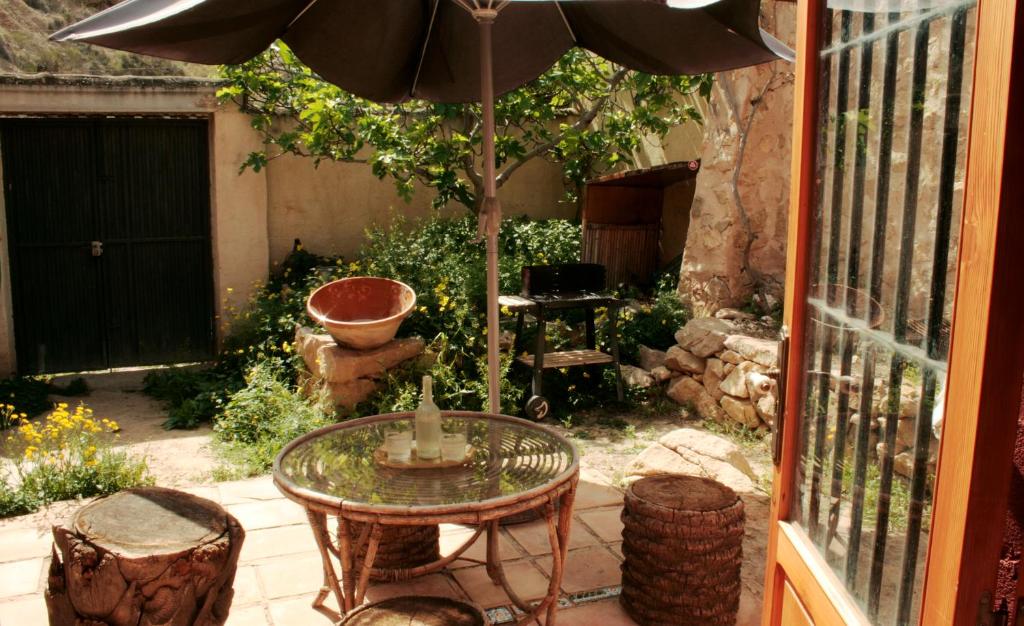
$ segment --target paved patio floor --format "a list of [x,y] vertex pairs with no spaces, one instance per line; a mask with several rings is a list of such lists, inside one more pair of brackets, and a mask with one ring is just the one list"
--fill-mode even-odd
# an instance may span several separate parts
[[[301,507],[281,497],[269,477],[183,489],[222,504],[240,521],[247,533],[240,559],[229,626],[278,626],[330,624],[328,619],[311,609],[311,600],[321,585],[321,560]],[[617,600],[621,557],[621,492],[602,475],[584,470],[579,487],[558,623],[563,626],[618,626],[635,624],[623,612]],[[0,524],[0,626],[34,626],[48,623],[43,596],[51,542],[48,525],[59,521],[72,509],[64,505],[47,513],[8,520]],[[468,598],[488,609],[493,623],[500,624],[514,621],[509,601],[502,588],[491,583],[482,565],[457,561],[446,571],[406,582],[376,585],[367,592],[369,601],[404,594],[424,594]],[[550,554],[545,526],[537,522],[503,528],[501,540],[503,563],[510,582],[526,599],[540,598],[547,590]],[[471,531],[463,526],[443,525],[441,531],[442,553],[450,553]],[[757,624],[759,607],[745,593],[738,624]],[[484,560],[485,542],[479,540],[464,556]]]

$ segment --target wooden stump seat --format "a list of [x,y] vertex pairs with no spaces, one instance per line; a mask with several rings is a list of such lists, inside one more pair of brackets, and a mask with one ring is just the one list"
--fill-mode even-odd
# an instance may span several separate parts
[[488,622],[482,609],[474,605],[449,598],[429,596],[402,596],[363,606],[352,611],[340,622],[339,626],[487,626]]
[[157,487],[145,487],[125,490],[93,502],[79,509],[65,526],[54,526],[53,556],[45,595],[51,626],[83,624],[117,626],[155,625],[182,626],[220,626],[226,621],[233,595],[233,582],[244,533],[237,521],[216,503],[179,491]]
[[621,602],[629,616],[643,626],[714,626],[735,624],[741,588],[740,572],[745,518],[743,504],[735,492],[723,485],[707,478],[665,475],[645,478],[633,483],[626,492],[623,514],[623,572]]

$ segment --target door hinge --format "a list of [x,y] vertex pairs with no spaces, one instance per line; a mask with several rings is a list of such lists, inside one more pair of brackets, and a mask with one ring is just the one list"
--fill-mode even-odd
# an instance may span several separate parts
[[788,371],[788,357],[790,342],[789,328],[783,325],[779,332],[779,341],[776,367],[768,372],[768,376],[776,380],[776,390],[777,396],[775,416],[772,425],[772,457],[773,463],[778,466],[781,462],[784,431]]

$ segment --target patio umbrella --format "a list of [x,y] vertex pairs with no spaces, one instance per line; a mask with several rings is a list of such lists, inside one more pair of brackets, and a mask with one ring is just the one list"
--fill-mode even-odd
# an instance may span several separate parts
[[494,98],[539,76],[573,46],[584,47],[611,61],[645,73],[677,75],[719,71],[792,57],[792,52],[758,26],[759,0],[142,0],[128,0],[53,34],[53,40],[86,42],[127,51],[195,63],[236,64],[253,57],[281,38],[305,64],[325,79],[354,94],[380,102],[398,102],[413,98],[442,102],[480,102],[482,106],[483,159],[485,192],[480,214],[481,234],[486,236],[489,399],[490,411],[499,413],[498,298],[497,238],[502,213],[496,195],[494,144]]

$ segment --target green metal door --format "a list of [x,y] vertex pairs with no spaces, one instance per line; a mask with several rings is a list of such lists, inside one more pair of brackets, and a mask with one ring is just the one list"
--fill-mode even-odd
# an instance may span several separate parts
[[210,359],[213,349],[213,303],[210,231],[207,126],[203,120],[129,119],[21,119],[3,121],[0,130],[18,369],[22,373],[62,372]]

